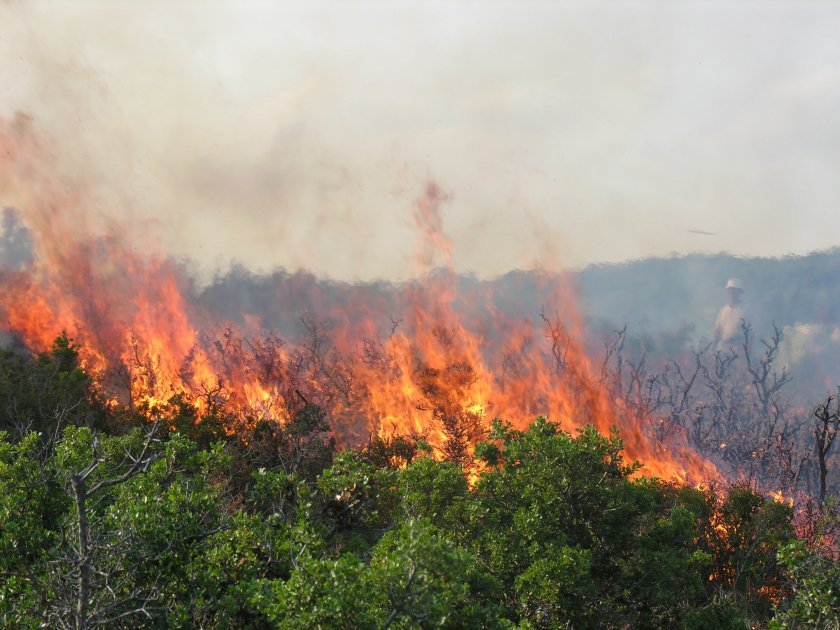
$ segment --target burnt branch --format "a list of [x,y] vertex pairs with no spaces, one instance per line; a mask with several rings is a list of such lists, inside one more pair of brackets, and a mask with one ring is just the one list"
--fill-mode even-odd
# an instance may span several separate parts
[[551,353],[554,360],[554,371],[556,376],[562,375],[568,369],[568,357],[571,341],[570,336],[558,314],[552,319],[547,316],[543,307],[540,312],[540,319],[544,322],[546,329],[545,336],[551,341]]
[[813,414],[817,421],[814,431],[816,452],[819,468],[819,505],[825,504],[827,492],[827,485],[826,480],[828,472],[827,460],[840,427],[840,397],[831,394],[825,401],[816,407]]

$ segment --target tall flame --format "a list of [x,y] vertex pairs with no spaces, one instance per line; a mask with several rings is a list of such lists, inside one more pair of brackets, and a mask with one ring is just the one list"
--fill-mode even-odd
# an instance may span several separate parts
[[[46,350],[63,329],[80,344],[82,361],[107,394],[150,415],[178,394],[202,411],[222,402],[239,418],[227,429],[234,432],[262,417],[285,422],[298,397],[322,404],[331,418],[337,439],[356,444],[370,435],[422,435],[445,456],[464,460],[496,416],[524,429],[537,415],[546,415],[569,431],[591,422],[603,433],[618,425],[628,457],[643,462],[643,473],[670,479],[704,481],[715,475],[715,467],[686,447],[668,451],[647,438],[645,425],[631,420],[622,400],[611,397],[583,348],[584,326],[574,308],[574,291],[555,276],[544,275],[543,302],[559,308],[562,315],[537,318],[505,314],[491,294],[460,289],[452,266],[453,244],[444,232],[441,210],[450,197],[435,184],[429,184],[414,208],[414,220],[422,241],[416,255],[420,280],[394,290],[389,305],[366,299],[325,307],[315,289],[306,300],[312,314],[303,316],[304,333],[291,342],[264,328],[257,314],[243,312],[238,325],[218,318],[199,306],[196,289],[179,267],[152,248],[142,249],[128,240],[120,225],[95,211],[91,195],[57,169],[46,145],[35,136],[24,118],[0,126],[0,196],[20,212],[33,237],[36,260],[24,269],[0,271],[0,324],[17,334],[32,350]],[[444,271],[430,273],[442,260]]]

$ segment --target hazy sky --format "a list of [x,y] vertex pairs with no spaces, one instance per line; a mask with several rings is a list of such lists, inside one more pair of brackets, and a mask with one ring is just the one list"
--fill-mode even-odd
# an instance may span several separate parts
[[0,117],[22,111],[33,115],[36,127],[55,139],[58,153],[131,228],[152,217],[169,253],[194,259],[209,268],[236,260],[256,269],[304,267],[342,279],[407,276],[413,272],[417,236],[412,227],[412,205],[431,178],[452,198],[443,208],[443,226],[453,240],[455,267],[489,276],[540,262],[570,266],[697,251],[727,251],[743,255],[780,255],[840,246],[840,3],[778,2],[334,2],[0,2]]

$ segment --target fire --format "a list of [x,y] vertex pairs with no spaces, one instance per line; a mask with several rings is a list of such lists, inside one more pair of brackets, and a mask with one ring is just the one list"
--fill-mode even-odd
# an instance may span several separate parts
[[783,503],[791,507],[793,507],[795,503],[794,498],[785,494],[781,489],[776,491],[770,491],[768,494],[770,498],[774,501],[779,503]]
[[[234,413],[227,430],[235,433],[261,419],[283,422],[301,401],[314,402],[325,408],[338,441],[358,444],[371,434],[423,436],[442,455],[468,462],[472,447],[497,416],[523,429],[540,414],[571,431],[591,422],[603,433],[618,425],[629,458],[643,462],[642,474],[701,483],[717,474],[713,466],[687,447],[670,452],[654,444],[641,426],[601,382],[581,342],[585,335],[571,288],[546,273],[543,292],[545,302],[561,308],[560,315],[538,318],[505,313],[493,295],[459,289],[452,265],[452,243],[444,233],[441,211],[449,196],[431,183],[415,206],[414,219],[422,241],[416,256],[421,280],[399,288],[390,296],[399,318],[386,305],[367,300],[316,310],[321,300],[316,291],[306,297],[314,313],[303,317],[304,333],[282,337],[262,325],[257,314],[243,313],[237,321],[223,321],[198,305],[197,290],[178,266],[151,248],[138,250],[119,227],[99,214],[83,187],[52,169],[53,158],[25,124],[0,125],[0,194],[20,212],[34,239],[37,260],[25,269],[1,271],[0,321],[34,350],[46,350],[63,329],[80,345],[82,362],[113,401],[149,415],[160,413],[175,396],[189,401],[201,415],[223,406]],[[429,272],[442,259],[444,272]]]

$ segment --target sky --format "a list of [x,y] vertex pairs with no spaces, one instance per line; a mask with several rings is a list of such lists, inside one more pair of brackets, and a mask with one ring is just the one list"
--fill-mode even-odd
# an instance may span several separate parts
[[256,271],[305,269],[340,280],[401,279],[418,273],[414,206],[431,180],[445,193],[441,222],[452,243],[454,268],[487,277],[534,266],[557,268],[695,252],[727,252],[747,257],[801,254],[840,245],[840,2],[366,2],[74,1],[44,3],[0,0],[0,118],[24,112],[52,143],[63,164],[139,242],[152,237],[168,255],[191,260],[207,274],[236,262]]

